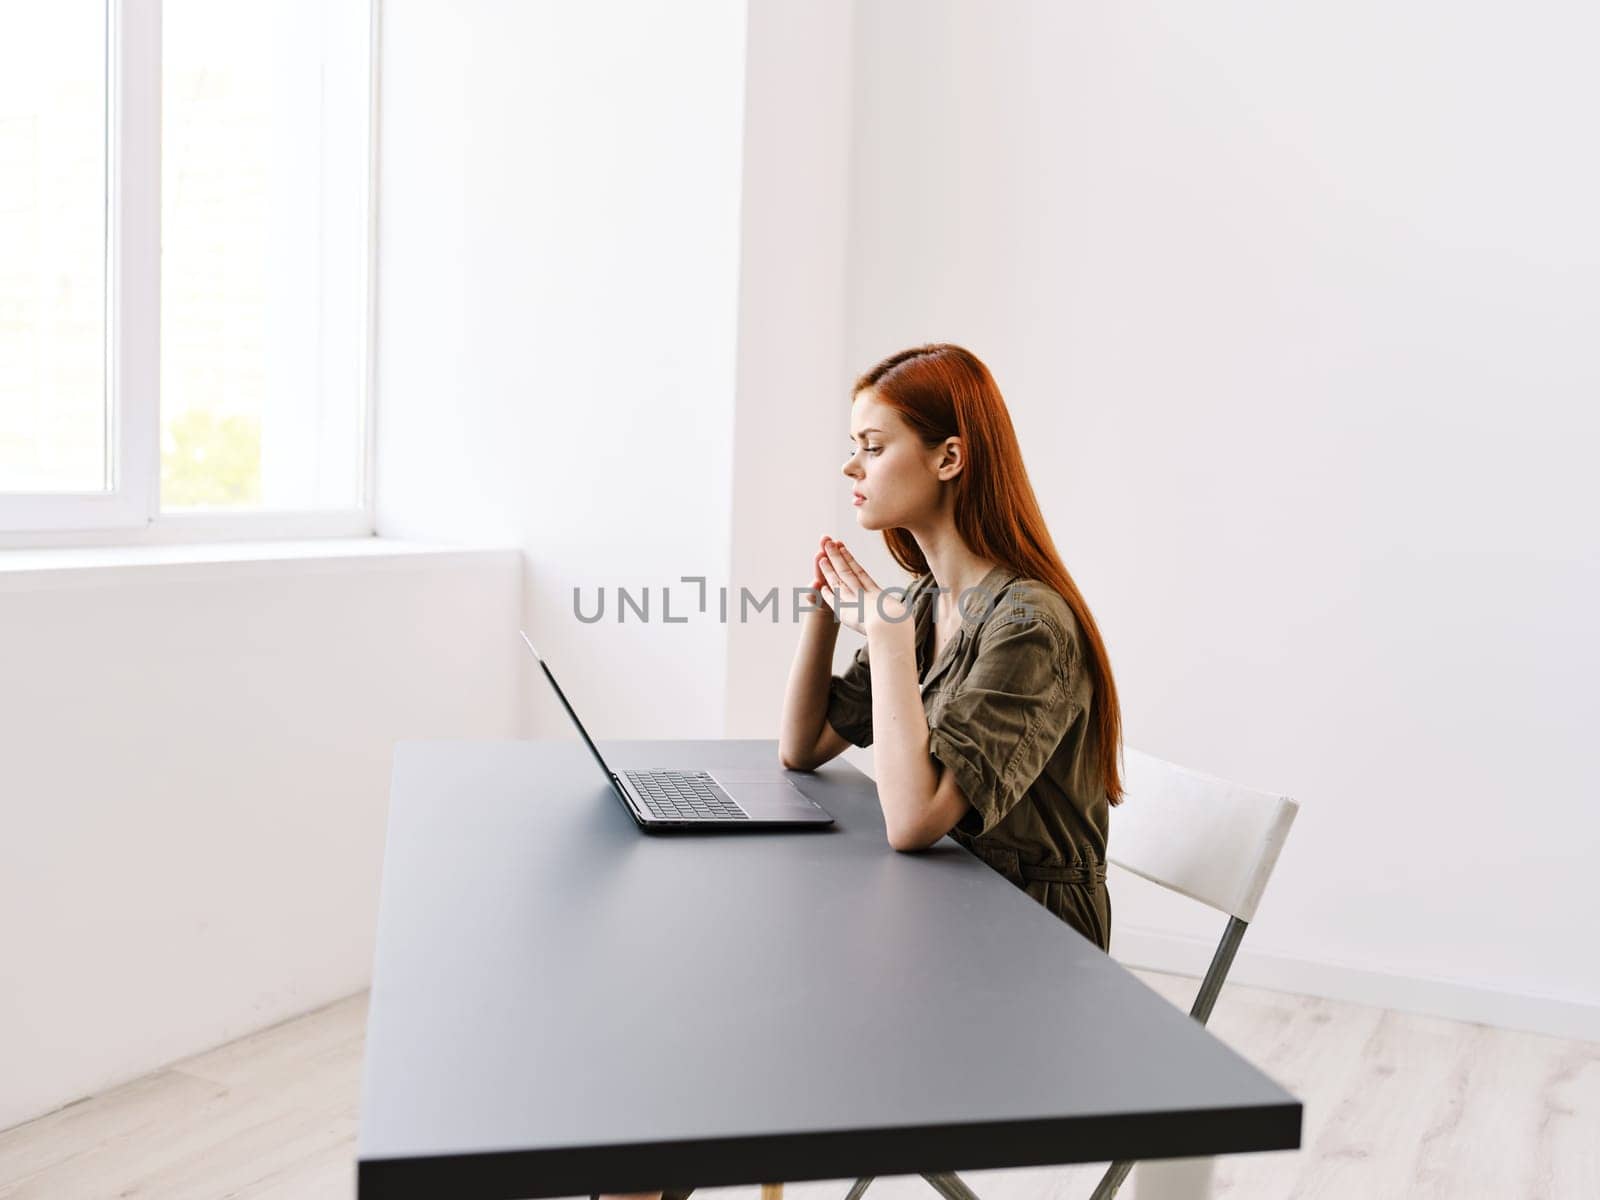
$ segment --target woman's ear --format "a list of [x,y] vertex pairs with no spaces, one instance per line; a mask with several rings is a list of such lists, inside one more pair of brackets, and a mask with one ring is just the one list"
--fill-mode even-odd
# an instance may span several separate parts
[[956,435],[945,440],[940,451],[936,466],[937,477],[942,481],[948,481],[955,478],[964,467],[965,457],[961,439]]

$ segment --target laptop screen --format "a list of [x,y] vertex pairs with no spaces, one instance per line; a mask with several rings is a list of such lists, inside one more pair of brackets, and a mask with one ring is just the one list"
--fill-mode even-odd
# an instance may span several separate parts
[[605,776],[608,784],[631,813],[632,808],[616,783],[613,774],[560,687],[542,656],[537,650],[525,631],[518,631],[538,662],[545,675]]

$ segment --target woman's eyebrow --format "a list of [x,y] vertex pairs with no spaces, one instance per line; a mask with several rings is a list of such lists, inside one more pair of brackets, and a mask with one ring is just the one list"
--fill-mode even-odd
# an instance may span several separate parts
[[854,440],[864,436],[869,433],[882,433],[881,429],[873,428],[866,428],[868,429],[861,430],[860,433],[851,435],[851,439]]

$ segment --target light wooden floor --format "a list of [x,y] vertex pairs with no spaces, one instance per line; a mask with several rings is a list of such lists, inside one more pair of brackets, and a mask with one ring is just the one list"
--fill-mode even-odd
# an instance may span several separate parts
[[[1223,1158],[1217,1166],[1216,1195],[1234,1200],[1249,1198],[1592,1200],[1600,1196],[1600,1043],[1578,1043],[1230,985],[1223,993],[1209,1027],[1306,1102],[1303,1151]],[[351,1197],[365,1002],[364,994],[194,1058],[0,1134],[0,1199],[136,1197],[154,1200],[313,1200]],[[1052,1200],[1088,1197],[1101,1167],[974,1172],[964,1177],[985,1200]],[[870,1200],[936,1200],[936,1194],[915,1176],[878,1180]],[[849,1181],[789,1184],[787,1200],[839,1200]],[[1140,972],[1149,985],[1185,1008],[1196,986],[1193,980]],[[695,1200],[757,1200],[757,1187],[699,1190]]]

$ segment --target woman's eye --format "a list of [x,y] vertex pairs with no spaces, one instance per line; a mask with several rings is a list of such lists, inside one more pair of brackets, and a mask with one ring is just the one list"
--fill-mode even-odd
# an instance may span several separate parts
[[867,452],[874,454],[881,453],[882,448],[877,446],[866,447]]

